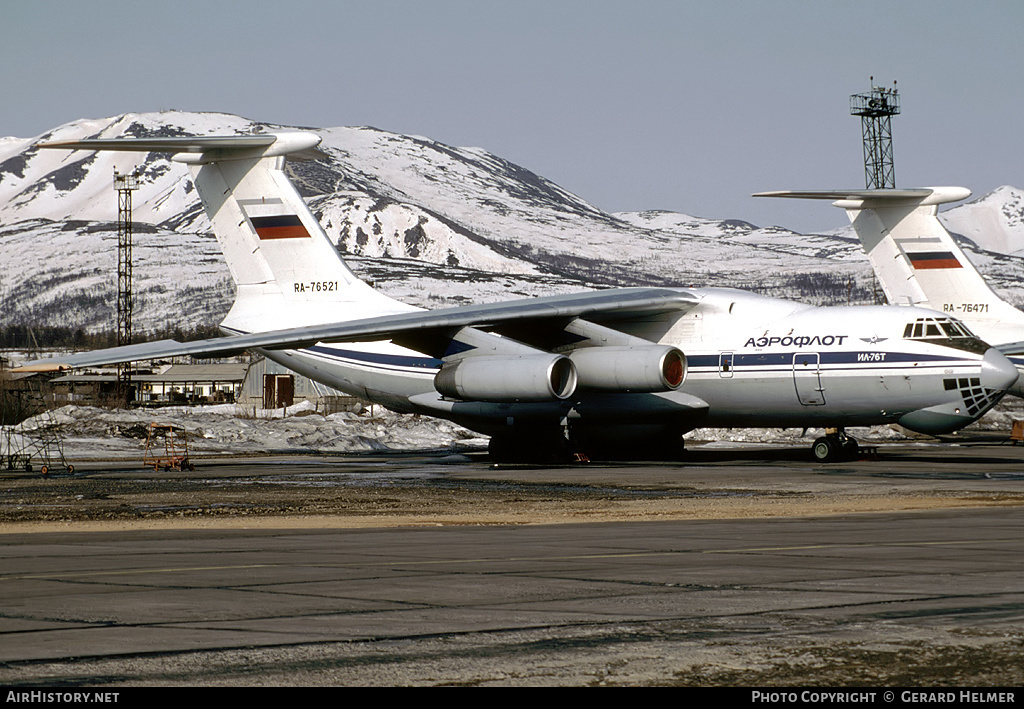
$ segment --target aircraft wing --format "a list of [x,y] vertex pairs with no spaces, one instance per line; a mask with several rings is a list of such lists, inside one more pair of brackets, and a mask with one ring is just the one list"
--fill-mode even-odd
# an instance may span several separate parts
[[309,347],[319,342],[342,342],[388,340],[403,335],[443,330],[453,331],[463,327],[489,328],[508,323],[525,324],[556,319],[584,318],[604,322],[689,310],[699,302],[697,296],[684,290],[664,288],[625,288],[602,291],[543,297],[443,309],[418,311],[363,319],[250,334],[243,334],[184,343],[168,340],[93,351],[29,363],[22,369],[31,370],[72,368],[178,356],[216,357],[236,354],[248,349],[299,349]]
[[1007,357],[1024,355],[1024,341],[1018,342],[1006,343],[993,346]]

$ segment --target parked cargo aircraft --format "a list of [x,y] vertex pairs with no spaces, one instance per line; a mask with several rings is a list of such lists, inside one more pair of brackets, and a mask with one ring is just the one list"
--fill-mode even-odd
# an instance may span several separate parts
[[[970,196],[970,191],[961,187],[930,187],[932,188],[804,192],[792,191],[760,193],[754,196],[785,197],[832,200],[835,206],[845,209],[890,304],[929,308],[959,319],[981,338],[1002,352],[1024,373],[1024,313],[1003,300],[990,287],[937,217],[938,205],[962,200]],[[1017,396],[1024,396],[1023,376],[1009,391]],[[948,325],[939,323],[929,327],[932,333],[948,329]]]
[[[721,288],[628,288],[427,311],[394,301],[359,280],[344,262],[283,172],[284,157],[311,158],[320,140],[316,134],[303,132],[225,137],[84,140],[40,145],[47,148],[170,152],[188,166],[237,286],[237,299],[221,326],[227,337],[188,343],[164,341],[71,356],[60,362],[73,367],[177,355],[212,355],[251,348],[303,375],[397,411],[442,417],[491,436],[490,450],[496,458],[533,457],[544,451],[605,451],[610,446],[630,446],[635,455],[681,444],[681,434],[697,427],[819,427],[833,430],[811,447],[816,458],[830,461],[857,447],[843,428],[896,422],[919,432],[951,432],[980,417],[1017,379],[1017,370],[1003,357],[950,318],[928,310],[885,307],[817,307]],[[950,329],[937,336],[914,334],[917,323],[940,323]]]

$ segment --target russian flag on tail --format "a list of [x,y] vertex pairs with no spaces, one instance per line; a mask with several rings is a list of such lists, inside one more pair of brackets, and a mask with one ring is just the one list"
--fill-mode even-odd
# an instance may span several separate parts
[[251,216],[250,220],[257,234],[261,240],[295,238],[306,238],[310,235],[297,215],[292,214],[288,215],[256,216]]
[[906,254],[912,266],[915,270],[936,269],[948,269],[963,268],[952,252],[946,251],[934,251],[930,252],[908,253]]
[[266,240],[300,238],[309,238],[310,234],[302,223],[300,217],[282,200],[278,198],[267,198],[265,199],[255,199],[237,200],[240,206],[260,240]]

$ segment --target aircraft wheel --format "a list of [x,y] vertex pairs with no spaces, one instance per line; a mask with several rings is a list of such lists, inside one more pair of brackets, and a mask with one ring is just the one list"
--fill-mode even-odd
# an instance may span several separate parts
[[557,437],[541,434],[529,436],[492,436],[488,445],[488,453],[492,462],[497,463],[558,464],[571,461],[572,457],[565,442]]
[[491,461],[497,463],[514,462],[516,457],[516,453],[521,450],[514,439],[497,436],[492,436],[489,441],[488,446],[488,453]]
[[40,470],[42,477],[44,478],[48,477],[49,469],[47,465],[43,465]]
[[812,452],[814,459],[818,462],[831,462],[836,459],[840,448],[838,441],[828,436],[819,438],[815,441],[812,447]]
[[650,445],[644,448],[642,459],[648,460],[669,461],[677,461],[683,459],[686,453],[684,440],[680,437],[676,436],[674,437],[665,437],[654,442]]
[[842,451],[844,456],[852,460],[858,456],[859,452],[859,445],[855,438],[847,437],[842,446]]

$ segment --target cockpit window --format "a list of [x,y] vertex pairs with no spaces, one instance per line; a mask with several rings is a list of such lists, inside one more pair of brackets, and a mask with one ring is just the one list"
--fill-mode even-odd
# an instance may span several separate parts
[[904,339],[924,341],[934,344],[979,354],[983,354],[990,346],[978,338],[962,323],[950,318],[919,318],[913,322],[905,324]]

